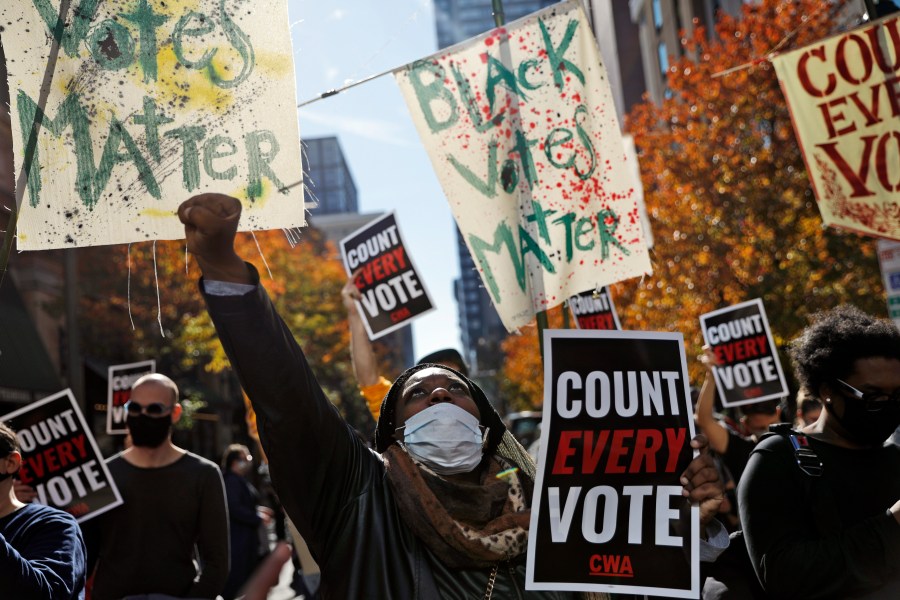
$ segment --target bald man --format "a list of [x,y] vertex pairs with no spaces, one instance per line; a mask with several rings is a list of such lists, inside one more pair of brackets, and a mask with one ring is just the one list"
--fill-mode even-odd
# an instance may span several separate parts
[[[108,461],[108,467],[122,495],[124,504],[86,524],[90,562],[97,565],[92,600],[107,600],[142,594],[159,594],[180,598],[215,598],[223,589],[227,577],[229,551],[227,510],[221,473],[217,465],[174,445],[171,438],[172,427],[181,418],[182,408],[178,401],[178,388],[170,378],[160,374],[149,374],[135,381],[130,401],[126,404],[127,426],[134,445]],[[194,561],[195,548],[199,555],[201,567],[198,574]]]

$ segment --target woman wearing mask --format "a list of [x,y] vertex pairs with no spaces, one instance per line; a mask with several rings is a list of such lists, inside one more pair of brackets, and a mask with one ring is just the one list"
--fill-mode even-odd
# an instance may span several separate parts
[[[262,443],[268,457],[273,484],[287,512],[321,566],[323,598],[570,598],[570,593],[524,591],[528,526],[534,464],[508,431],[480,388],[459,372],[444,366],[424,364],[409,369],[394,382],[383,401],[376,432],[376,453],[369,449],[343,420],[321,390],[299,346],[260,285],[257,273],[234,253],[233,242],[241,207],[237,199],[207,193],[182,203],[178,215],[185,225],[188,247],[203,271],[201,287],[219,337],[257,414]],[[694,460],[684,475],[686,494],[694,501],[721,502],[722,489],[708,455]]]

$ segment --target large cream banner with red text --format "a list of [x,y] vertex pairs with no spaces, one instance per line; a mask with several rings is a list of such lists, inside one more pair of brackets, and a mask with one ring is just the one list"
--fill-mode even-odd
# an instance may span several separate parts
[[825,223],[880,237],[900,239],[900,17],[894,16],[775,57],[773,63],[790,110],[794,127]]
[[193,194],[212,191],[233,195],[244,203],[241,230],[297,227],[305,224],[293,61],[286,0],[68,0],[3,0],[0,4],[0,21],[9,77],[13,135],[21,211],[16,235],[20,251],[182,238],[185,232],[175,213],[179,204]]
[[579,2],[569,1],[553,6],[401,68],[394,73],[463,236],[500,317],[510,332],[528,323],[535,313],[557,305],[576,293],[652,272],[635,199],[638,185],[628,167],[609,84],[593,34]]

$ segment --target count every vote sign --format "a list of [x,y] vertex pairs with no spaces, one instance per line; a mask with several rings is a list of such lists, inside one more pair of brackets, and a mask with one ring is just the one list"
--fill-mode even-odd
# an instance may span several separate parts
[[361,296],[358,304],[369,338],[373,340],[408,324],[414,319],[433,310],[434,305],[408,252],[400,231],[395,214],[392,212],[372,221],[343,239],[340,244],[344,264],[348,274],[352,276]]
[[689,444],[694,432],[682,336],[678,333],[578,330],[546,330],[544,334],[545,361],[544,388],[545,392],[540,451],[531,518],[526,587],[532,590],[555,590],[657,595],[684,598],[699,598],[699,509],[686,506],[679,478],[695,454]]
[[1,417],[0,421],[9,425],[16,433],[23,458],[23,464],[17,479],[36,490],[38,502],[64,510],[83,522],[123,503],[120,494],[82,414],[70,390],[65,390]]
[[717,363],[713,370],[719,397],[724,407],[735,406],[780,398],[788,394],[788,388],[773,340],[764,307],[760,298],[700,315],[700,322],[704,340],[714,355]]

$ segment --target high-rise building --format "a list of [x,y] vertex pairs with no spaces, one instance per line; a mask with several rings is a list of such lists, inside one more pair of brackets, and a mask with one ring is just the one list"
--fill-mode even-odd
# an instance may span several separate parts
[[319,138],[304,139],[305,150],[302,154],[302,162],[306,191],[319,205],[311,210],[312,214],[319,215],[342,213],[356,213],[358,208],[356,187],[337,138],[332,136]]
[[635,104],[641,102],[646,88],[638,26],[632,20],[628,4],[619,0],[590,0],[588,13],[604,64],[615,104],[618,119],[622,124],[624,115],[628,113]]
[[[492,4],[491,0],[434,0],[438,47],[443,48],[457,43],[486,31],[494,26]],[[502,4],[505,20],[509,22],[529,14],[559,1],[560,0],[503,0]]]
[[[631,19],[639,27],[640,47],[647,90],[651,99],[658,104],[666,95],[666,75],[671,58],[680,58],[684,53],[680,40],[682,32],[689,36],[697,25],[705,26],[708,36],[715,36],[714,25],[720,11],[738,17],[743,5],[751,0],[629,0]],[[832,1],[838,21],[851,27],[861,22],[867,11],[867,2],[863,0],[851,0],[844,2]],[[875,12],[870,18],[879,18],[899,10],[898,0],[870,0]],[[594,4],[601,4],[612,0],[593,0]]]
[[710,35],[714,35],[713,25],[720,10],[732,15],[738,15],[745,0],[628,0],[632,20],[638,27],[640,39],[640,53],[642,57],[646,86],[649,96],[654,102],[661,102],[666,95],[666,76],[671,58],[680,58],[684,53],[680,41],[682,31],[689,36],[698,24],[706,27]]

